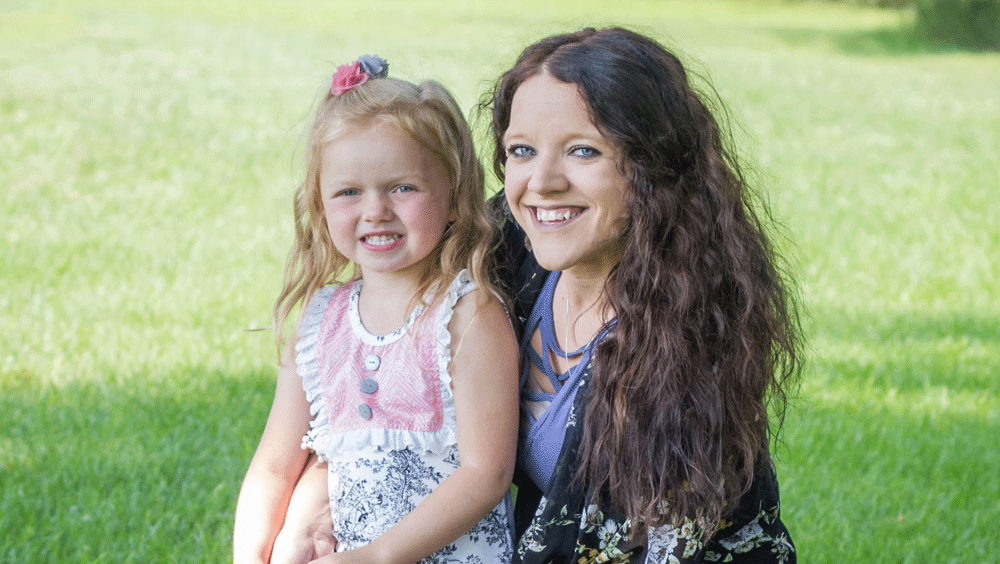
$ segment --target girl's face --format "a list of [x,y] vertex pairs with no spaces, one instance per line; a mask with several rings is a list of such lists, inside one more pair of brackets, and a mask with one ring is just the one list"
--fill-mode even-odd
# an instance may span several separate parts
[[512,101],[510,122],[503,139],[507,157],[505,168],[505,194],[512,213],[526,233],[539,264],[548,270],[590,272],[603,276],[620,259],[623,243],[622,231],[626,209],[627,180],[618,167],[620,152],[612,142],[601,134],[590,118],[586,103],[575,84],[562,82],[543,72],[523,82],[516,91]]
[[377,120],[367,126],[352,130],[330,143],[323,149],[320,172],[320,186],[325,218],[332,241],[338,252],[359,266],[363,277],[381,276],[404,277],[410,282],[418,281],[426,266],[425,261],[442,238],[447,225],[453,218],[449,206],[450,183],[444,165],[406,132],[388,121]]

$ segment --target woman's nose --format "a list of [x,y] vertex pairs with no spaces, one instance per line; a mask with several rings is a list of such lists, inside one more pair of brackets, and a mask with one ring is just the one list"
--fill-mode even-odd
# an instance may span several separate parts
[[365,199],[362,211],[362,220],[369,222],[389,221],[392,217],[392,207],[388,195],[381,193],[369,193]]
[[527,185],[527,189],[536,193],[559,192],[567,189],[569,185],[565,172],[562,160],[553,152],[539,155],[534,159],[534,165]]

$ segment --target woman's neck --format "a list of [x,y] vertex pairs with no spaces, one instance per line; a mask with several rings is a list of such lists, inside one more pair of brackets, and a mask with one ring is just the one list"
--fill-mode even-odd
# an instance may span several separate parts
[[615,316],[608,303],[605,288],[609,272],[583,272],[568,270],[562,272],[554,290],[552,306],[553,320],[556,338],[560,345],[566,351],[576,350],[591,341],[606,323]]
[[582,311],[591,307],[606,304],[606,294],[605,289],[610,270],[603,269],[599,271],[571,268],[561,272],[556,288],[556,294],[568,300],[570,307]]

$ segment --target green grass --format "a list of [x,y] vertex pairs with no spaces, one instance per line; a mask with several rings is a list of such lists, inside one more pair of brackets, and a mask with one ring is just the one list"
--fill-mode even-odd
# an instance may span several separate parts
[[413,0],[353,4],[296,0],[265,3],[1,0],[0,5],[0,445],[0,562],[216,562],[228,560],[231,516],[239,483],[266,417],[273,386],[273,342],[266,328],[289,238],[290,198],[300,166],[301,133],[313,99],[335,65],[373,51],[389,59],[394,76],[441,79],[469,109],[521,47],[547,32],[621,22],[652,33],[678,49],[698,73],[709,76],[740,126],[735,132],[785,230],[803,295],[812,358],[777,452],[784,514],[805,562],[984,562],[997,558],[996,524],[1000,519],[1000,281],[1000,97],[1000,55],[944,51],[922,45],[903,27],[910,15],[819,3],[637,1],[550,3],[541,6]]

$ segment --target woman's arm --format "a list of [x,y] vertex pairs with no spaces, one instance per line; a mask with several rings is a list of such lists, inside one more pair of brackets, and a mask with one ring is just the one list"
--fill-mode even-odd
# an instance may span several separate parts
[[332,553],[337,545],[332,532],[332,523],[327,486],[327,465],[319,461],[314,453],[309,456],[306,467],[295,486],[287,509],[283,527],[275,539],[270,564],[304,564],[316,558]]
[[336,554],[316,561],[327,563],[339,562],[386,564],[413,563],[440,549],[467,532],[497,505],[508,491],[515,463],[518,417],[517,372],[517,346],[510,323],[499,303],[477,290],[458,301],[449,328],[452,335],[452,362],[450,368],[457,420],[460,466],[408,515],[370,544],[356,550]]
[[309,427],[309,407],[301,381],[295,369],[293,344],[296,340],[293,335],[281,356],[274,400],[262,437],[248,469],[237,502],[233,539],[233,564],[268,563],[274,540],[283,523],[286,509],[294,487],[301,474],[308,454],[300,448],[301,439]]

